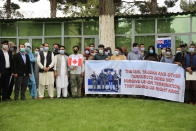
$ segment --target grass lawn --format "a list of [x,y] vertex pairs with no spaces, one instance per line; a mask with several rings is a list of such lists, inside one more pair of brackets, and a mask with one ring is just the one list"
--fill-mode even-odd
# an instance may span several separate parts
[[6,102],[0,103],[0,131],[68,131],[124,131],[128,130],[133,131],[196,131],[196,106],[186,104],[182,103],[171,102],[159,100],[147,100],[131,98],[84,98],[76,99],[70,98],[68,99],[55,99],[33,100],[29,99],[25,101],[16,101]]

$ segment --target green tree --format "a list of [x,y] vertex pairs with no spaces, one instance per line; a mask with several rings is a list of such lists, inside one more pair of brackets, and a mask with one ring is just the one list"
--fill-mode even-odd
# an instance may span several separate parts
[[6,2],[3,4],[2,10],[0,10],[0,17],[3,18],[8,18],[19,17],[23,17],[23,15],[18,11],[20,8],[20,6],[19,5],[15,3],[10,0],[2,0]]
[[180,6],[183,11],[196,11],[196,1],[193,2],[191,1],[188,2],[184,0],[181,0],[180,2]]

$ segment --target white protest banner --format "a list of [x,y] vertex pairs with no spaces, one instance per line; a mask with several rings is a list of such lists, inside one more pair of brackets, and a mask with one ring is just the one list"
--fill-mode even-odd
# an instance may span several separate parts
[[85,94],[116,94],[137,95],[141,95],[159,98],[168,100],[175,101],[183,102],[184,100],[185,80],[184,75],[184,69],[179,66],[175,64],[171,64],[159,62],[147,61],[130,61],[126,60],[116,61],[106,61],[86,61],[85,66]]

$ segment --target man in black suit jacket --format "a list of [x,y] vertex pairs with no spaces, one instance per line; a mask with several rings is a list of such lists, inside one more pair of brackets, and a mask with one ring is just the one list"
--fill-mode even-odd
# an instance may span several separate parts
[[8,97],[8,93],[10,80],[11,75],[13,71],[13,64],[12,57],[12,53],[10,52],[9,51],[8,41],[2,41],[1,43],[2,45],[2,49],[0,49],[0,88],[1,92],[0,90],[2,96],[2,100],[5,101],[9,99]]
[[18,100],[19,94],[20,90],[21,92],[21,100],[25,100],[26,99],[25,94],[27,87],[28,83],[28,79],[30,75],[31,77],[31,69],[29,56],[27,55],[25,51],[25,47],[24,44],[21,44],[19,48],[20,50],[20,52],[15,55],[14,58],[14,68],[15,84],[15,88],[14,92],[15,94],[14,99],[17,100]]

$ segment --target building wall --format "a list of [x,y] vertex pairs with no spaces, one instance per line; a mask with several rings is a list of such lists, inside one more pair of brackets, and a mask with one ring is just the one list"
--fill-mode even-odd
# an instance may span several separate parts
[[[47,42],[51,45],[55,43],[58,43],[65,46],[68,53],[71,53],[73,45],[79,45],[83,51],[85,47],[92,43],[96,43],[96,47],[99,44],[98,35],[99,28],[98,23],[98,19],[79,19],[75,20],[58,20],[54,21],[46,20],[26,20],[22,21],[17,20],[8,22],[9,21],[0,22],[0,39],[2,40],[6,39],[14,42],[18,44],[28,42],[32,43],[34,49],[42,43]],[[161,37],[172,37],[173,44],[173,50],[181,43],[186,43],[188,44],[192,42],[196,43],[196,17],[189,15],[180,15],[178,16],[165,17],[153,18],[116,18],[115,20],[116,46],[121,47],[126,47],[129,51],[131,48],[131,43],[136,42],[141,43],[145,43],[146,47],[150,45],[154,45],[156,38]]]

